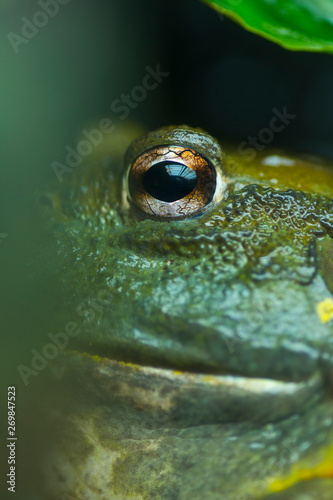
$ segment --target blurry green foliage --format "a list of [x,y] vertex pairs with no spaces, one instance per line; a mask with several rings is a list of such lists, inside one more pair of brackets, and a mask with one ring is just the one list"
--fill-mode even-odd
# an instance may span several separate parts
[[326,52],[333,52],[333,0],[203,0],[209,5],[241,25],[248,30],[264,37],[290,50],[296,50]]

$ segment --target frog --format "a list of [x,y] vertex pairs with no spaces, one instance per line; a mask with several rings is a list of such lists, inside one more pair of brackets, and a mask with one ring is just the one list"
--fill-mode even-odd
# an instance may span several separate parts
[[332,498],[333,476],[333,167],[329,161],[316,157],[297,155],[266,148],[250,158],[203,130],[186,125],[165,126],[149,132],[120,124],[82,164],[45,192],[41,198],[49,244],[53,251],[52,268],[62,287],[61,315],[71,326],[73,335],[50,364],[50,397],[47,404],[50,425],[49,444],[40,462],[45,498],[106,499],[311,500]]

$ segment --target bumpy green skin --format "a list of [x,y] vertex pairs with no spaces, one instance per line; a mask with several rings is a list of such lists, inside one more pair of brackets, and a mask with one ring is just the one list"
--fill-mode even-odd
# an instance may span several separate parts
[[[321,323],[316,305],[331,296],[333,273],[331,262],[333,227],[333,200],[331,196],[289,189],[284,178],[277,184],[246,177],[246,163],[242,175],[233,174],[233,160],[213,154],[228,179],[229,184],[222,200],[202,216],[172,222],[147,219],[122,201],[122,183],[124,168],[119,158],[113,158],[102,166],[80,167],[53,196],[55,209],[50,227],[52,241],[57,241],[57,259],[54,265],[62,270],[64,281],[64,319],[80,322],[81,332],[70,344],[72,350],[140,365],[207,374],[230,374],[300,382],[319,372],[327,379],[333,371],[333,321]],[[252,421],[216,423],[183,427],[171,417],[173,410],[167,409],[162,420],[152,413],[148,419],[141,419],[139,409],[101,389],[104,382],[91,375],[101,361],[86,355],[68,353],[68,360],[59,358],[55,367],[65,404],[58,408],[54,424],[58,436],[56,450],[50,452],[49,461],[56,465],[45,472],[55,499],[65,492],[77,498],[207,499],[242,500],[262,497],[266,490],[265,479],[284,473],[308,452],[333,441],[331,401],[325,397],[311,409],[299,408],[299,413],[279,421],[258,424]],[[319,480],[306,498],[311,500],[332,490],[332,485]],[[138,142],[138,153],[154,144],[149,138]],[[286,492],[272,498],[299,498]],[[167,129],[165,143],[172,137],[172,129]]]

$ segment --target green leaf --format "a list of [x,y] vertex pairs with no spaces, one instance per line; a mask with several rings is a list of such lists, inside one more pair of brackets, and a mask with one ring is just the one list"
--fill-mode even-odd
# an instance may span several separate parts
[[208,4],[223,14],[237,22],[248,30],[264,37],[288,49],[293,50],[328,52],[333,53],[333,0],[203,0]]

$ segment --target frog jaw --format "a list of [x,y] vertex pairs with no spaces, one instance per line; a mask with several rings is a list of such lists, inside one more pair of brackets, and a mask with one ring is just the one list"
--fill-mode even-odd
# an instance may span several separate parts
[[69,357],[69,363],[60,362],[61,370],[66,366],[81,378],[88,377],[87,382],[103,395],[103,400],[109,399],[110,406],[117,400],[117,405],[124,406],[142,421],[153,416],[162,422],[168,421],[168,425],[179,427],[227,422],[249,421],[256,422],[267,422],[279,420],[295,413],[303,412],[323,398],[324,386],[322,377],[318,371],[308,379],[300,382],[286,382],[264,378],[256,378],[228,375],[207,375],[127,363],[75,351],[70,351],[64,356]]

